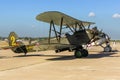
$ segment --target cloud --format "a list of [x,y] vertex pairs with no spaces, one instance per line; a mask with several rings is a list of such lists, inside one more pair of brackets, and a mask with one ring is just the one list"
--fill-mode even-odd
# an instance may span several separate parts
[[119,13],[115,13],[115,15],[114,13],[112,17],[115,18],[120,18],[120,14]]
[[94,12],[90,12],[88,16],[90,17],[94,17],[95,15],[95,13]]

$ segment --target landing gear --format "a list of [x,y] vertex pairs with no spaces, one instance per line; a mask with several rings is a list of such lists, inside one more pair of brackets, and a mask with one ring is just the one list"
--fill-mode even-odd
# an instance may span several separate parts
[[81,58],[82,56],[82,51],[81,50],[77,50],[74,52],[74,56],[77,58]]
[[111,52],[112,51],[112,47],[111,49],[110,45],[106,45],[108,46],[104,47],[104,52]]
[[83,57],[87,57],[88,55],[88,50],[84,49],[82,51],[82,55]]
[[74,55],[77,59],[78,58],[87,57],[88,55],[88,51],[85,49],[78,49],[80,50],[75,50]]
[[74,51],[74,56],[77,58],[87,57],[88,55],[88,51],[81,46],[82,45],[78,45],[76,46],[68,47],[58,48],[54,51],[57,53],[68,50],[68,51],[72,52],[70,51]]

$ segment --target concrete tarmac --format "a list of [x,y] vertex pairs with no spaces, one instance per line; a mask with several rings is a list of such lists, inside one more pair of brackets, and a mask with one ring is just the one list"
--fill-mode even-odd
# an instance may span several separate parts
[[93,47],[90,49],[89,50],[89,56],[85,58],[76,59],[73,55],[74,55],[73,52],[67,52],[67,51],[60,53],[57,54],[53,51],[47,51],[28,53],[25,57],[24,54],[15,54],[10,50],[0,50],[0,80],[120,80],[120,54],[119,50],[120,48],[119,44],[118,44],[113,47],[114,51],[112,52],[100,52],[103,50],[99,47]]

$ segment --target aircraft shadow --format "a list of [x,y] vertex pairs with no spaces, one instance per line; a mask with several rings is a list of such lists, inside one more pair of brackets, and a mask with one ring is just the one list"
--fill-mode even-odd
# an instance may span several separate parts
[[[120,57],[120,56],[116,56],[114,54],[118,54],[114,52],[100,52],[95,54],[89,54],[88,57],[85,58],[93,59],[93,58],[103,58],[103,57]],[[114,55],[114,56],[113,55]]]
[[4,56],[0,56],[0,59],[7,58]]
[[46,59],[49,60],[54,60],[52,61],[57,60],[66,60],[79,59],[93,59],[97,58],[110,57],[120,57],[120,56],[111,56],[118,53],[112,52],[98,52],[100,53],[93,54],[89,54],[87,57],[83,58],[75,58],[74,55],[68,56],[61,56],[54,58]]
[[75,57],[71,55],[72,56],[68,56],[58,55],[50,55],[38,54],[29,54],[31,55],[27,54],[29,55],[18,55],[13,57],[31,57],[35,56],[46,57],[56,57],[54,58],[46,59],[49,60],[68,60],[75,59]]
[[32,57],[36,56],[45,57],[56,57],[54,58],[50,58],[45,60],[71,60],[76,58],[72,55],[66,56],[59,54],[61,55],[50,55],[38,54],[28,54],[26,55],[22,55],[12,56],[15,57]]
[[[94,59],[94,58],[103,58],[103,57],[120,57],[120,56],[115,56],[114,54],[118,54],[116,52],[99,52],[99,53],[91,54],[89,53],[89,55],[86,57],[85,58],[75,58],[74,55],[69,55],[67,56],[67,55],[62,55],[60,54],[61,55],[27,54],[27,55],[18,55],[13,57],[33,57],[33,56],[40,56],[40,57],[54,57],[54,58],[50,58],[45,60],[51,60],[54,61],[54,60],[58,60],[59,61],[59,60],[73,60],[73,59]],[[114,56],[113,56],[114,55]]]
[[70,60],[77,59],[72,55],[70,56],[61,56],[54,58],[47,59],[47,60],[51,60],[54,61],[55,59],[55,61],[59,60],[57,61],[62,60]]
[[40,54],[29,54],[25,55],[21,55],[13,56],[14,57],[27,57],[38,56],[43,56]]
[[0,56],[0,59],[7,59],[12,57],[4,56]]

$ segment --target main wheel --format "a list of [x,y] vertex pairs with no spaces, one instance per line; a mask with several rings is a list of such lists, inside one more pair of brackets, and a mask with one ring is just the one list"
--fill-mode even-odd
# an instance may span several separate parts
[[74,55],[76,58],[81,58],[82,56],[82,51],[80,50],[75,50]]
[[104,52],[109,52],[113,49],[109,46],[106,46],[104,49]]
[[82,57],[87,57],[88,55],[88,51],[85,49],[83,49],[82,52]]

